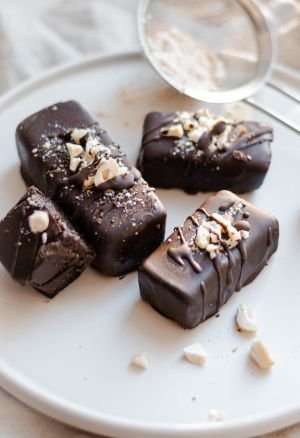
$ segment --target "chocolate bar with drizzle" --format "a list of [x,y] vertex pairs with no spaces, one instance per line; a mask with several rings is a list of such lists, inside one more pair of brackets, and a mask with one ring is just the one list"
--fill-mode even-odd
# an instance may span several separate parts
[[186,219],[183,225],[175,229],[168,239],[145,260],[139,270],[139,285],[142,298],[149,303],[159,312],[167,317],[176,321],[185,328],[192,328],[218,312],[222,306],[226,303],[233,293],[254,280],[277,249],[279,234],[279,225],[277,219],[272,215],[258,208],[228,191],[223,190],[210,197],[190,216]]
[[93,246],[97,254],[92,266],[106,275],[123,275],[135,269],[163,240],[165,231],[166,211],[155,192],[142,178],[140,172],[129,164],[119,145],[111,140],[107,133],[81,105],[73,100],[52,105],[28,117],[19,124],[16,133],[16,140],[21,163],[21,173],[26,183],[35,185],[54,199],[69,216],[75,225]]
[[260,123],[247,121],[236,121],[210,114],[207,110],[200,110],[194,113],[186,112],[169,113],[152,112],[147,115],[144,123],[142,145],[138,160],[138,167],[146,181],[155,187],[166,188],[180,188],[189,193],[196,193],[200,191],[215,191],[223,189],[227,189],[237,193],[243,193],[257,189],[262,184],[270,165],[271,157],[270,143],[273,138],[273,131],[271,127]]
[[48,297],[51,298],[77,278],[93,260],[95,256],[94,251],[77,232],[63,213],[52,201],[36,188],[32,186],[17,204],[0,223],[0,261],[15,280],[22,284],[29,283],[36,289]]

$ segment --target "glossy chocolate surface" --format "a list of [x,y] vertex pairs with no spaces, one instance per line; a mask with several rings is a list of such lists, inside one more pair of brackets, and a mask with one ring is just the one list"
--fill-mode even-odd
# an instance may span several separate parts
[[[69,101],[56,104],[46,108],[28,117],[18,125],[16,132],[16,141],[21,164],[21,173],[28,185],[34,184],[44,192],[51,196],[55,196],[58,188],[63,185],[70,184],[78,184],[82,185],[83,180],[86,176],[87,168],[82,172],[72,172],[69,167],[70,161],[70,157],[66,144],[71,141],[71,133],[76,129],[87,129],[103,145],[109,147],[112,157],[121,159],[128,166],[125,154],[120,150],[120,146],[112,141],[108,135],[80,104],[74,101]],[[85,136],[80,143],[84,145]]]
[[[155,193],[142,178],[138,170],[129,166],[126,156],[121,150],[119,145],[113,142],[105,131],[77,102],[70,101],[56,104],[28,117],[17,127],[16,138],[21,164],[21,172],[26,184],[34,184],[57,201],[73,222],[95,248],[97,255],[93,265],[100,272],[110,275],[122,275],[136,268],[162,241],[164,237],[166,214],[165,210]],[[105,179],[96,186],[96,182],[89,184],[90,179],[95,180],[100,164],[112,160],[120,173],[109,179]],[[71,170],[70,142],[72,147],[82,147],[78,168]],[[78,141],[74,141],[74,131],[84,130],[85,134]],[[92,156],[87,156],[89,150]]]
[[123,275],[135,268],[163,241],[165,230],[165,210],[154,192],[141,177],[130,189],[116,192],[112,190],[108,190],[99,196],[99,192],[91,190],[83,191],[75,187],[63,186],[58,193],[58,200],[88,240],[92,243],[97,255],[92,265],[101,272],[110,275]]
[[[77,278],[93,260],[95,256],[94,250],[89,246],[77,232],[65,216],[52,201],[33,186],[28,189],[26,194],[0,223],[0,261],[15,280],[23,285],[29,283],[36,289],[51,298]],[[42,232],[32,232],[29,222],[30,215],[38,211],[46,212],[49,219],[49,226]]]
[[269,126],[254,122],[246,122],[224,121],[209,115],[206,120],[203,116],[197,119],[195,113],[191,114],[191,122],[195,124],[202,120],[209,121],[208,125],[200,126],[201,134],[199,140],[192,141],[189,137],[191,131],[184,130],[182,137],[166,136],[169,127],[185,123],[180,115],[186,113],[173,113],[151,112],[145,118],[141,151],[138,160],[138,167],[147,182],[155,187],[168,188],[181,188],[189,193],[196,193],[200,191],[215,191],[223,189],[227,189],[237,193],[242,193],[257,189],[262,184],[269,167],[271,159],[270,143],[273,138],[273,130]]
[[[160,313],[176,321],[185,328],[192,328],[218,312],[235,291],[239,291],[241,287],[253,281],[266,264],[277,248],[279,235],[279,224],[275,217],[245,201],[229,191],[224,190],[208,198],[191,216],[187,218],[182,227],[175,229],[169,238],[144,262],[139,271],[139,284],[142,298],[148,302]],[[205,249],[200,249],[195,243],[197,232],[201,224],[207,225],[214,213],[218,213],[217,218],[230,217],[235,230],[243,230],[245,238],[240,240],[235,247],[229,248],[228,241],[220,240],[221,250],[213,259]]]

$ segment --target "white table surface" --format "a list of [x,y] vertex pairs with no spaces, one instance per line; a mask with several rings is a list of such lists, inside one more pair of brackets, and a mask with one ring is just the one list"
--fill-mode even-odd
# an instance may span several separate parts
[[[16,84],[27,78],[38,74],[51,66],[61,64],[72,59],[79,59],[86,54],[97,53],[108,53],[113,50],[119,50],[137,47],[137,39],[135,29],[135,12],[138,0],[5,0],[0,0],[0,93],[3,93]],[[0,389],[0,438],[87,438],[93,435],[74,429],[49,418],[31,409]],[[300,424],[292,427],[260,438],[300,438]],[[289,47],[285,38],[281,43],[279,55],[286,64]],[[299,57],[292,58],[289,66],[300,69]],[[292,39],[298,39],[297,45],[299,49],[300,35],[297,29],[292,31]],[[286,5],[285,12],[289,13],[292,5]],[[294,4],[299,5],[299,1],[295,0]],[[271,0],[263,0],[266,4]],[[77,37],[80,30],[80,38]]]

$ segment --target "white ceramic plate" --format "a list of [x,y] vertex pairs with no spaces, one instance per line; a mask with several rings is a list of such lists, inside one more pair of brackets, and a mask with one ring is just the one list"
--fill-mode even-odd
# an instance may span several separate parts
[[[256,281],[234,296],[221,311],[219,319],[214,317],[191,331],[185,330],[161,316],[140,300],[136,272],[121,280],[103,277],[90,268],[73,284],[51,301],[31,289],[14,283],[4,269],[0,267],[0,385],[28,404],[53,417],[86,430],[121,437],[238,437],[259,434],[300,420],[300,320],[299,316],[300,302],[299,273],[300,265],[300,212],[299,179],[300,148],[298,135],[271,120],[275,130],[272,165],[263,187],[246,197],[257,205],[268,209],[278,216],[281,226],[280,249]],[[77,99],[100,119],[115,140],[121,143],[131,162],[135,161],[140,143],[143,117],[150,110],[192,109],[198,107],[197,103],[172,91],[155,75],[138,53],[90,60],[61,69],[17,89],[0,101],[1,160],[0,167],[1,218],[24,192],[25,187],[21,179],[14,138],[15,128],[18,122],[36,110],[60,100]],[[259,323],[259,335],[268,345],[276,360],[276,366],[269,372],[260,372],[247,358],[251,339],[236,332],[234,325],[234,314],[239,303],[249,304],[255,309]],[[168,209],[168,233],[198,206],[208,194],[191,196],[175,190],[157,192]],[[182,348],[199,340],[208,352],[208,362],[201,368],[181,360]],[[151,366],[146,372],[138,372],[129,366],[132,355],[147,350],[151,357]],[[266,117],[241,104],[233,108],[237,116],[268,121]],[[227,419],[222,423],[208,423],[208,411],[213,408],[225,411]]]

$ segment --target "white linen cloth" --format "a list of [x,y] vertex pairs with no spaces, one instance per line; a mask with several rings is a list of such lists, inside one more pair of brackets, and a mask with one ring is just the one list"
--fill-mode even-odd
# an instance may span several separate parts
[[[95,53],[107,53],[138,48],[138,41],[136,33],[136,9],[138,0],[0,0],[0,95],[26,78],[35,76],[51,67]],[[86,438],[91,436],[55,421],[40,414],[16,400],[0,388],[0,438]],[[282,37],[279,43],[279,59],[289,67],[300,71],[300,56],[291,56],[293,48],[291,40],[295,43],[295,50],[299,50],[300,36],[296,13],[300,5],[299,1],[275,0],[260,0],[266,5],[277,6],[275,17],[292,17],[288,25],[282,25]],[[269,435],[268,438],[300,438],[300,426],[295,426],[284,431]],[[289,42],[284,37],[288,32],[290,36]]]
[[136,32],[136,20],[135,15],[137,0],[6,0],[0,0],[0,93],[26,78],[35,76],[51,67],[95,53],[105,53],[139,47]]

